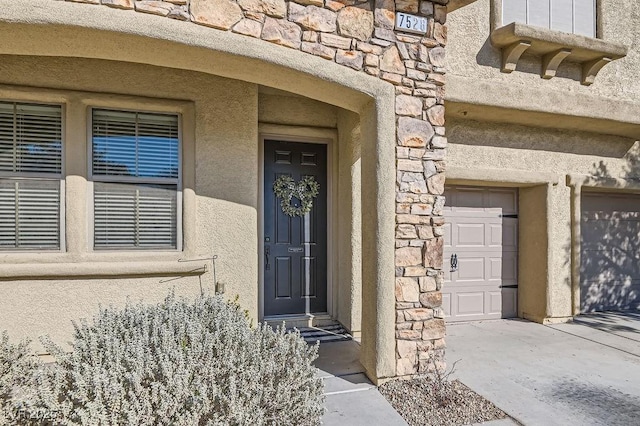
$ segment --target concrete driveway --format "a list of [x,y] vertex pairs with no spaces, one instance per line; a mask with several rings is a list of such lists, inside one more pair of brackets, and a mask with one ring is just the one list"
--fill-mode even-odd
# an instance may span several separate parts
[[574,323],[546,326],[521,320],[502,320],[449,325],[447,329],[447,366],[460,359],[454,376],[501,408],[524,425],[640,425],[640,314],[598,314],[581,316]]

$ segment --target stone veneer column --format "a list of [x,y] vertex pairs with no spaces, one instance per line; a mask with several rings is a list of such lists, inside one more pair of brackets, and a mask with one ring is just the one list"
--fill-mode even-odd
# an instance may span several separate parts
[[[441,303],[443,235],[444,177],[444,160],[447,141],[444,135],[444,47],[446,43],[446,0],[165,0],[66,0],[81,3],[89,3],[153,14],[236,33],[299,50],[345,66],[352,72],[362,72],[379,78],[395,86],[396,96],[395,112],[397,127],[396,168],[396,195],[395,284],[396,306],[396,375],[403,376],[420,373],[443,366],[445,328]],[[394,29],[396,11],[425,16],[429,23],[426,35],[411,35]]]
[[[395,46],[387,50],[382,58],[384,66],[381,78],[391,80],[397,75],[403,75],[396,87],[397,148],[396,217],[396,373],[399,377],[444,368],[445,327],[441,305],[442,299],[441,288],[443,280],[443,219],[445,171],[444,159],[446,145],[444,111],[444,59],[446,39],[446,12],[445,1],[423,1],[419,3],[403,0],[396,0],[396,10],[429,17],[429,29],[425,38],[397,32]],[[396,57],[395,48],[400,59],[392,61],[393,67],[384,59],[388,56]]]

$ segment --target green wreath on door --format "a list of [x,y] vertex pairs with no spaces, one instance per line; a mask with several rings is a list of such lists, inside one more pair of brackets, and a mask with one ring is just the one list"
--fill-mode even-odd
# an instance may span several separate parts
[[[279,198],[282,212],[291,217],[299,216],[303,216],[310,212],[313,206],[313,200],[319,193],[319,185],[313,176],[306,176],[300,182],[295,182],[293,178],[287,175],[280,175],[274,182],[273,188],[275,195]],[[300,200],[300,205],[296,206],[292,205],[293,198]]]

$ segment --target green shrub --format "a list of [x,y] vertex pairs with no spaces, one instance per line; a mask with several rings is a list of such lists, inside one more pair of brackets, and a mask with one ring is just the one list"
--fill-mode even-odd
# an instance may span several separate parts
[[123,309],[103,308],[91,323],[84,321],[76,325],[72,352],[68,353],[50,341],[44,343],[58,362],[47,368],[39,368],[31,385],[12,403],[26,422],[31,418],[34,423],[51,422],[55,424],[156,425],[311,425],[320,423],[323,399],[322,381],[317,376],[311,363],[317,356],[317,347],[308,347],[298,333],[288,334],[282,327],[275,331],[264,324],[252,330],[240,308],[226,302],[219,296],[202,296],[192,303],[169,295],[163,303],[156,305],[128,304]]

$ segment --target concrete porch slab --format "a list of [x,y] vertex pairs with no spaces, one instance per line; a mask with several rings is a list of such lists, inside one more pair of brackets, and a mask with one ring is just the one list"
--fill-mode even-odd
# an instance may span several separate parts
[[353,341],[346,341],[342,342],[336,342],[320,343],[319,356],[315,363],[324,382],[326,399],[325,404],[326,411],[322,421],[324,425],[347,426],[369,426],[376,425],[403,426],[408,425],[367,378],[362,367],[358,361],[360,349],[359,343]]

